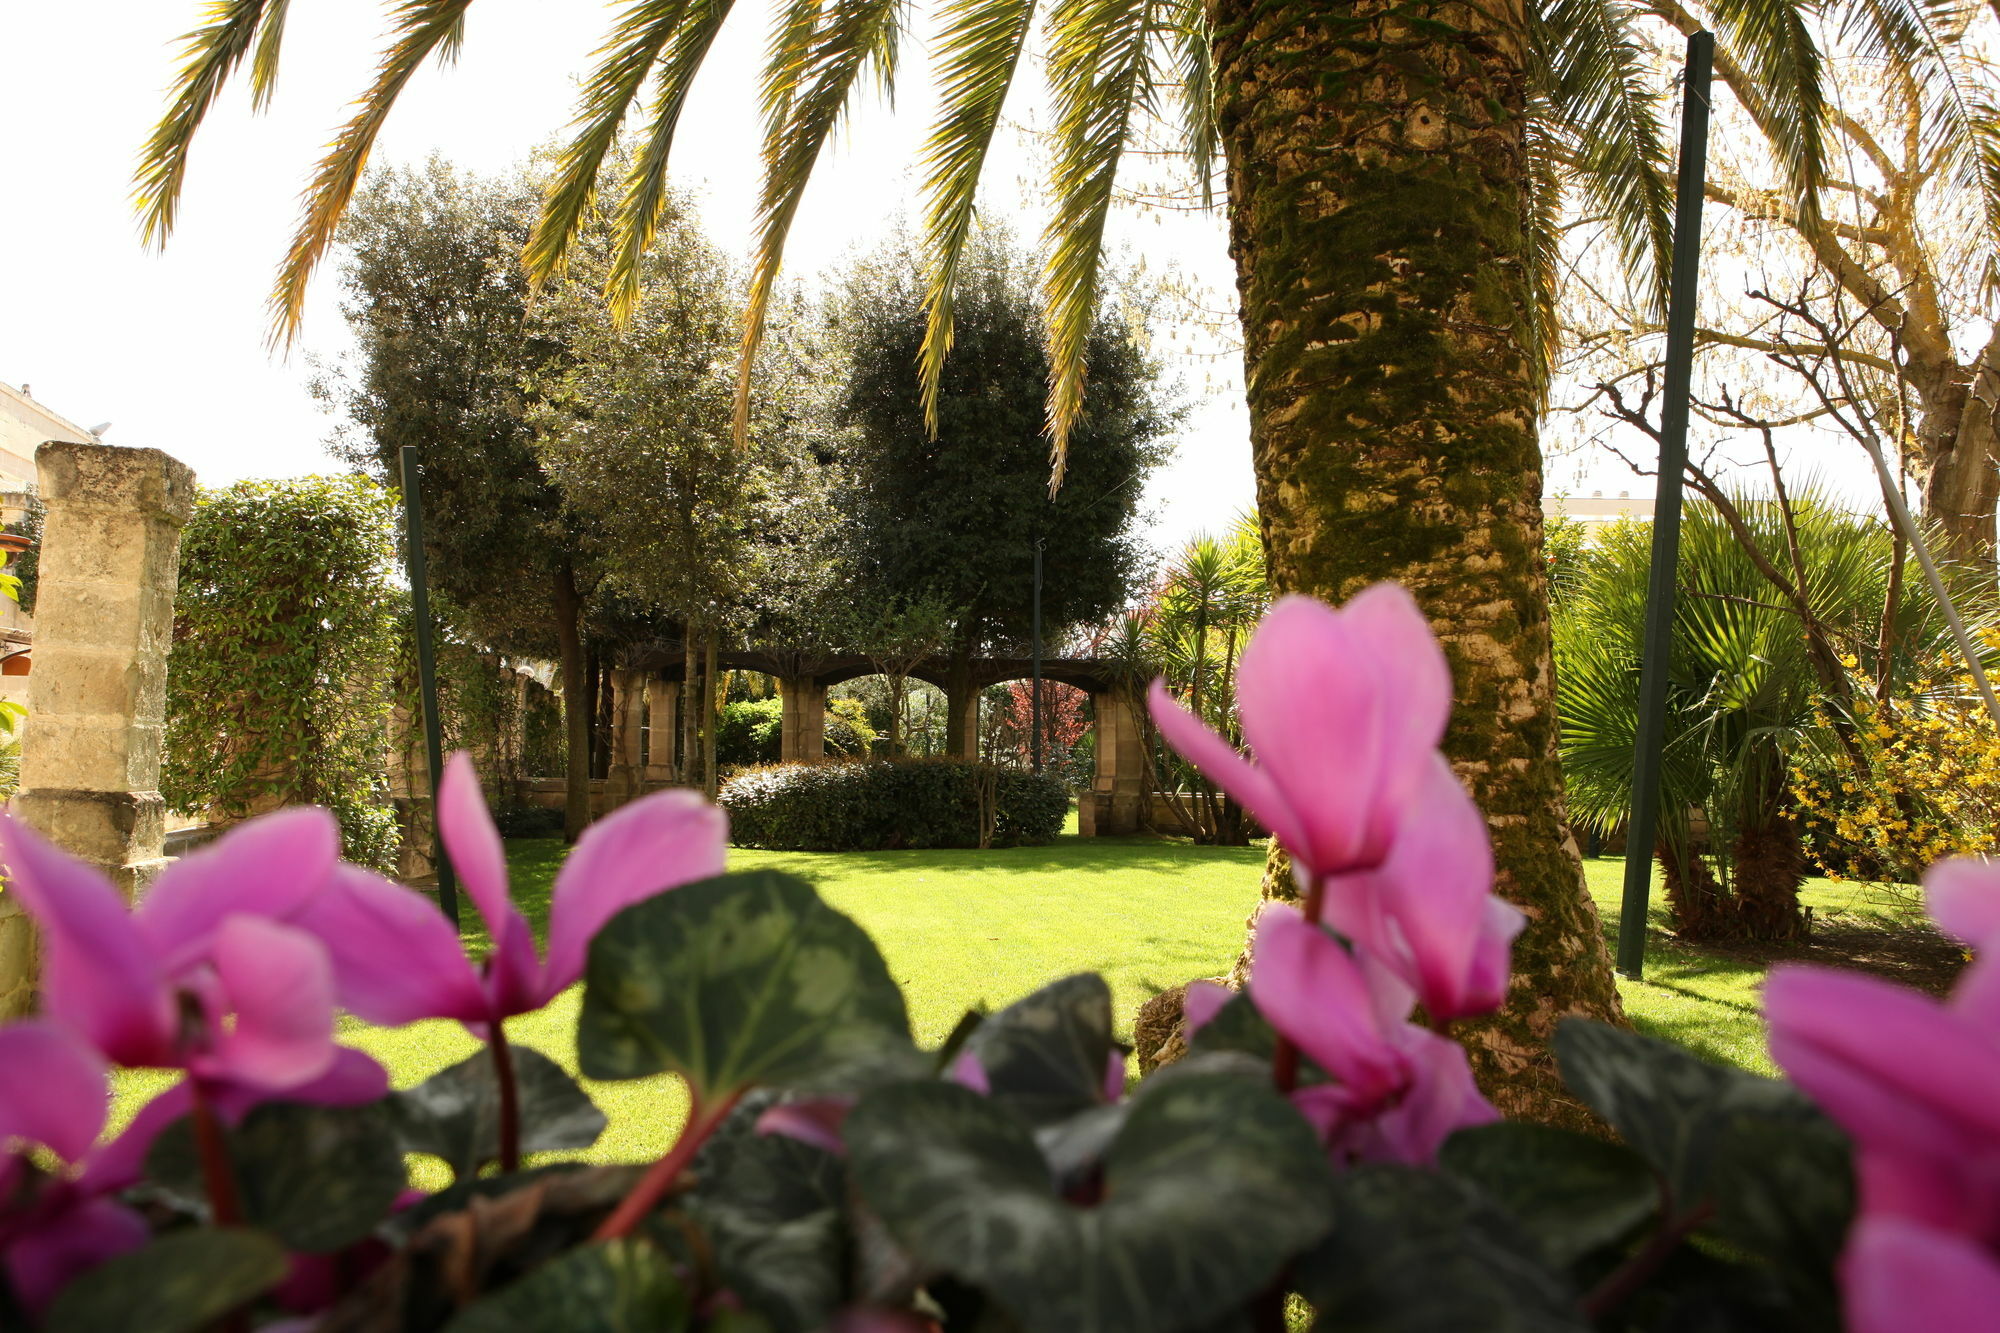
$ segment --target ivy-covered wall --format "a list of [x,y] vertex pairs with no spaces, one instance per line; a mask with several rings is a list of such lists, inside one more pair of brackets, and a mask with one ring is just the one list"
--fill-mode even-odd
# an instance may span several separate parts
[[203,492],[183,537],[173,648],[169,664],[163,794],[175,808],[232,820],[296,802],[327,805],[341,821],[348,858],[392,869],[396,851],[395,819],[384,801],[384,739],[398,654],[397,620],[390,579],[396,560],[396,508],[388,491],[360,477],[318,477],[252,481]]

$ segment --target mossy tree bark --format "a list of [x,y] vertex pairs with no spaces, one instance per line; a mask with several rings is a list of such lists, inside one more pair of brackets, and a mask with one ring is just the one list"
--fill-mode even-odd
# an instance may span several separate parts
[[[1217,0],[1212,8],[1233,255],[1237,264],[1260,519],[1275,587],[1339,600],[1383,578],[1403,582],[1421,602],[1450,658],[1458,697],[1445,748],[1489,819],[1503,893],[1528,914],[1507,1009],[1465,1033],[1482,1086],[1505,1113],[1579,1124],[1587,1115],[1557,1080],[1547,1040],[1564,1015],[1623,1019],[1606,946],[1567,827],[1560,774],[1543,554],[1536,381],[1525,348],[1528,293],[1521,216],[1524,14],[1519,0],[1369,0],[1333,7],[1302,0]],[[1290,876],[1270,876],[1268,891],[1282,893]]]
[[588,661],[581,630],[582,601],[571,569],[565,564],[558,569],[553,588],[553,605],[559,650],[565,721],[565,839],[573,843],[590,823],[589,779],[591,716]]

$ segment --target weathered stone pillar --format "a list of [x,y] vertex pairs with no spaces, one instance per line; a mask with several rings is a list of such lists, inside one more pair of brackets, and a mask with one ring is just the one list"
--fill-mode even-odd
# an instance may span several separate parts
[[[51,442],[37,450],[40,493],[46,505],[29,706],[35,721],[23,738],[19,793],[11,806],[15,815],[70,853],[103,869],[128,896],[136,896],[163,864],[165,802],[157,789],[163,740],[165,673],[171,640],[180,532],[192,509],[195,487],[192,470],[159,451]],[[24,920],[0,905],[0,1012],[17,1012],[32,977]]]
[[780,686],[782,708],[781,721],[781,762],[817,762],[825,757],[824,741],[826,688],[810,677],[781,679]]
[[612,728],[605,789],[607,811],[638,797],[642,790],[642,767],[641,744],[646,696],[644,672],[619,667],[610,672]]
[[678,732],[678,707],[681,688],[680,682],[654,678],[647,683],[647,737],[644,776],[648,782],[678,782],[678,769],[675,762],[675,751]]
[[397,876],[405,885],[434,884],[437,871],[435,813],[430,787],[425,739],[419,717],[399,699],[392,706],[387,727],[388,741],[387,782],[399,832]]
[[1143,736],[1129,703],[1114,693],[1105,692],[1092,695],[1095,718],[1095,775],[1091,788],[1079,801],[1079,832],[1086,837],[1137,832],[1149,822],[1144,771]]

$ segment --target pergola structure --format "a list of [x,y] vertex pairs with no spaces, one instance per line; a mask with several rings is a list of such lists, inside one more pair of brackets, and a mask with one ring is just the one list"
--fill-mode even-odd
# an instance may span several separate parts
[[[664,647],[626,653],[611,674],[612,712],[611,762],[604,789],[608,806],[679,780],[673,754],[683,673],[684,654]],[[1096,766],[1092,787],[1079,804],[1079,829],[1086,836],[1136,832],[1148,822],[1143,737],[1131,705],[1107,663],[1087,658],[1043,658],[1041,677],[1083,689],[1093,700]],[[814,655],[763,649],[720,650],[719,668],[757,672],[777,679],[782,703],[781,760],[788,762],[816,762],[825,759],[824,722],[828,689],[849,680],[882,673],[877,663],[859,655]],[[947,704],[947,753],[964,758],[977,758],[977,700],[987,687],[1032,677],[1033,665],[1027,657],[975,657],[966,663],[939,656],[920,661],[906,673],[945,692]]]

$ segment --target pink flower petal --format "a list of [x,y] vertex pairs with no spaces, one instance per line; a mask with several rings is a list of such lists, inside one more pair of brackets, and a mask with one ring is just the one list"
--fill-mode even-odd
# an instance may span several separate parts
[[2000,866],[1977,858],[1953,858],[1935,863],[1922,877],[1929,914],[1948,934],[1975,948],[2000,941]]
[[1988,1143],[2000,1138],[2000,1047],[1989,1032],[1918,993],[1874,977],[1794,965],[1774,967],[1764,989],[1772,1058],[1865,1148],[1908,1146],[1921,1153],[1937,1150],[1937,1132]]
[[[1428,754],[1424,784],[1411,800],[1411,809],[1380,870],[1352,877],[1363,887],[1329,886],[1326,917],[1334,928],[1378,955],[1415,987],[1425,1008],[1438,1019],[1449,1020],[1494,1008],[1486,996],[1473,994],[1474,969],[1491,964],[1480,956],[1483,946],[1491,950],[1487,932],[1503,922],[1488,913],[1494,868],[1486,822],[1441,755]],[[1511,934],[1499,941],[1503,959]]]
[[1349,634],[1368,647],[1374,660],[1381,664],[1379,704],[1385,718],[1383,784],[1373,799],[1371,838],[1379,841],[1391,838],[1397,820],[1423,783],[1426,770],[1420,759],[1442,743],[1452,707],[1452,685],[1447,660],[1424,614],[1406,589],[1388,582],[1372,585],[1351,598],[1338,612]]
[[1374,864],[1387,849],[1370,845],[1373,803],[1383,779],[1384,749],[1391,729],[1381,705],[1380,668],[1369,646],[1350,633],[1336,612],[1309,597],[1282,597],[1266,615],[1244,651],[1239,670],[1238,697],[1244,735],[1258,763],[1301,824],[1296,841],[1285,844],[1321,876]]
[[202,954],[209,939],[229,915],[246,914],[287,921],[312,901],[339,862],[340,840],[338,824],[328,811],[310,806],[292,808],[245,822],[213,843],[165,867],[133,913],[136,923],[164,969],[171,975]]
[[963,1049],[953,1061],[946,1074],[947,1080],[962,1085],[983,1096],[991,1094],[990,1079],[983,1065],[974,1052]]
[[629,906],[665,890],[720,875],[724,871],[727,842],[727,816],[692,791],[668,789],[626,805],[587,829],[557,875],[552,896],[548,945],[541,996],[544,1002],[572,984],[582,973],[589,942],[610,918]]
[[1501,1117],[1477,1088],[1463,1046],[1448,1038],[1413,1026],[1405,1026],[1397,1043],[1409,1058],[1413,1078],[1402,1096],[1373,1119],[1363,1155],[1369,1160],[1388,1160],[1423,1166],[1433,1164],[1442,1145],[1457,1130],[1498,1121]]
[[1231,744],[1175,701],[1162,680],[1156,680],[1148,691],[1148,710],[1166,742],[1261,823],[1304,865],[1311,865],[1306,829],[1268,774],[1240,754]]
[[79,1188],[91,1194],[107,1194],[121,1191],[135,1184],[143,1177],[146,1156],[158,1134],[191,1111],[193,1103],[191,1084],[183,1081],[159,1094],[142,1107],[125,1129],[91,1155],[78,1182]]
[[41,1222],[6,1248],[4,1265],[15,1294],[30,1313],[41,1314],[67,1284],[108,1260],[143,1246],[150,1238],[150,1229],[139,1215],[123,1205],[106,1199],[78,1195],[73,1204]]
[[0,1146],[13,1137],[44,1146],[69,1163],[82,1160],[92,1149],[106,1121],[109,1094],[104,1061],[97,1052],[64,1030],[46,1022],[27,1021],[0,1028]]
[[1212,981],[1193,981],[1188,984],[1182,1006],[1184,1039],[1191,1040],[1200,1029],[1208,1024],[1237,992],[1226,986]]
[[1249,984],[1256,1006],[1276,1030],[1345,1086],[1357,1106],[1371,1103],[1394,1092],[1406,1076],[1404,1057],[1388,1043],[1376,1020],[1371,993],[1361,967],[1341,945],[1290,907],[1268,905],[1258,917]]
[[1104,1100],[1110,1104],[1117,1104],[1124,1096],[1127,1073],[1127,1058],[1125,1052],[1114,1047],[1108,1054],[1103,1086]]
[[518,916],[511,902],[504,845],[491,817],[470,756],[461,750],[449,758],[437,799],[438,830],[458,879],[486,922],[496,942]]
[[853,1097],[830,1097],[774,1105],[759,1115],[755,1127],[759,1134],[776,1134],[795,1139],[836,1155],[845,1156],[845,1146],[840,1131],[855,1102]]
[[1982,1232],[1994,1214],[1993,1202],[2000,1194],[1996,1189],[1995,1165],[1987,1155],[1921,1157],[1899,1151],[1862,1151],[1855,1158],[1861,1212],[1870,1215],[1893,1216],[1949,1231]]
[[9,870],[9,887],[41,927],[43,962],[41,987],[46,1014],[81,1034],[114,1062],[144,1066],[171,1062],[175,1021],[174,1003],[158,966],[116,889],[93,869],[65,855],[14,819],[0,816],[0,855]]
[[271,1090],[295,1089],[326,1074],[335,1061],[332,963],[317,938],[299,929],[256,917],[236,916],[226,920],[214,936],[211,952],[213,965],[235,1023],[189,1064],[196,1076]]
[[339,1004],[367,1022],[395,1026],[431,1017],[480,1022],[491,1016],[480,977],[464,953],[458,933],[430,899],[356,867],[344,865],[296,923],[322,940],[332,961]]
[[1899,1218],[1865,1216],[1856,1222],[1842,1264],[1846,1325],[1850,1333],[1981,1333],[1992,1328],[2000,1305],[2000,1266],[1991,1252],[1969,1237],[1931,1229]]

